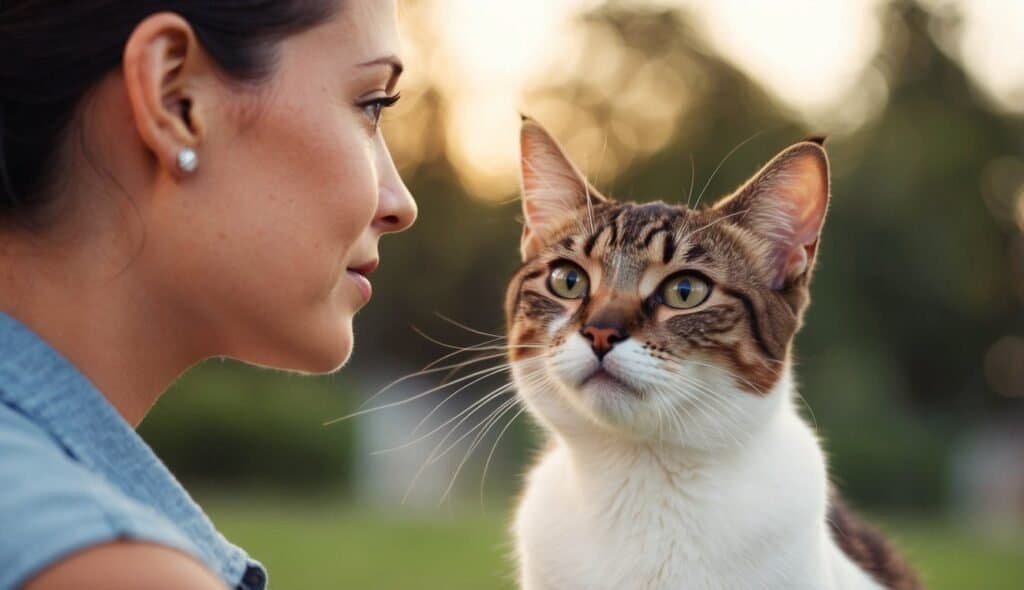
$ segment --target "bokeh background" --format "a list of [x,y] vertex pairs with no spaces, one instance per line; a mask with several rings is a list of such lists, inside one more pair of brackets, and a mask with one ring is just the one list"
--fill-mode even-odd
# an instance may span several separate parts
[[[198,497],[227,535],[266,562],[276,589],[327,587],[446,589],[513,588],[506,527],[521,477],[540,437],[516,404],[500,366],[501,303],[507,279],[518,263],[517,132],[521,110],[547,125],[598,187],[621,199],[709,202],[737,186],[778,150],[809,134],[826,134],[834,172],[834,194],[813,289],[814,301],[796,348],[806,417],[817,425],[830,456],[834,477],[851,501],[893,536],[935,589],[1024,589],[1024,2],[1017,0],[688,1],[410,0],[400,2],[407,67],[400,104],[386,115],[385,135],[422,211],[415,229],[384,241],[373,303],[357,318],[357,356],[341,374],[322,378],[291,376],[214,360],[188,373],[147,418],[140,430]],[[364,405],[380,388],[441,358],[439,367],[488,355],[451,376],[446,369],[403,380]],[[328,426],[323,423],[371,407],[384,407]]]

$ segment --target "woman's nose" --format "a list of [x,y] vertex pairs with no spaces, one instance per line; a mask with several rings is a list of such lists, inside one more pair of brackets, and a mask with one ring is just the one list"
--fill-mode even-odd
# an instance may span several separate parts
[[417,206],[413,197],[401,178],[386,146],[382,140],[380,153],[381,161],[378,165],[379,181],[379,201],[377,214],[374,224],[382,234],[387,233],[401,232],[408,228],[415,222],[417,215]]

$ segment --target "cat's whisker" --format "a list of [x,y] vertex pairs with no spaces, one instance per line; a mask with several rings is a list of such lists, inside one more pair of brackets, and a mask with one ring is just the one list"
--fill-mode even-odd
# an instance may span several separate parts
[[505,434],[516,420],[527,410],[524,406],[516,413],[502,429],[499,433],[488,454],[485,462],[481,478],[480,495],[481,505],[483,506],[484,502],[485,484],[487,475],[494,455],[500,441]]
[[[731,400],[723,395],[707,384],[694,377],[676,372],[677,377],[699,392],[705,394],[702,396],[693,396],[694,399],[705,399],[709,397],[719,400],[728,404],[733,411],[739,413],[743,410]],[[736,423],[730,412],[723,415],[728,419],[733,422],[735,426],[740,427],[741,425]]]
[[704,225],[689,231],[684,235],[680,235],[683,229],[682,227],[677,233],[676,238],[679,243],[683,243],[695,234],[710,228],[717,224],[725,221],[731,218],[747,214],[748,209],[728,214],[722,216]]
[[724,367],[688,358],[675,357],[680,359],[681,362],[718,370],[724,373],[731,378],[750,387],[753,391],[759,395],[764,395],[768,392],[764,391],[759,387],[744,377]]
[[[412,331],[432,343],[445,348],[462,352],[479,350],[478,346],[474,345],[466,346],[457,345],[442,341],[439,339],[428,335],[417,327],[415,326],[411,326]],[[492,340],[483,342],[483,345],[489,345],[500,340],[500,338],[493,338]]]
[[[682,426],[681,431],[678,427],[676,432],[689,440],[691,436],[687,424],[696,424],[692,416],[689,411],[687,406],[693,406],[693,403],[679,406],[671,404],[666,407],[673,413],[676,418],[677,426]],[[665,385],[673,395],[669,397],[677,397],[679,393],[677,385],[666,381]],[[685,400],[690,401],[693,396],[687,396]],[[681,415],[681,411],[686,416]],[[703,432],[698,429],[698,432]],[[703,436],[706,440],[706,435]]]
[[[725,434],[729,434],[728,429],[725,429],[719,420],[716,412],[705,410],[705,404],[700,400],[704,399],[700,396],[696,396],[692,398],[690,406],[702,415],[707,420],[709,425],[713,425],[718,435],[720,444],[726,444]],[[733,437],[738,446],[739,441]]]
[[[434,463],[454,448],[480,426],[480,424],[465,433],[452,443],[438,456],[430,460],[430,463]],[[461,420],[450,430],[449,435],[455,432],[476,410],[467,415]],[[506,392],[516,387],[516,382],[510,382],[503,387],[502,393]],[[449,436],[447,436],[442,439],[438,446],[443,445]]]
[[339,422],[363,415],[386,409],[400,406],[422,398],[434,392],[479,376],[489,372],[495,374],[508,369],[508,365],[503,365],[496,368],[493,367],[472,373],[449,382],[429,389],[405,399],[357,411],[341,417],[329,421],[324,424],[326,426]]
[[[434,435],[442,429],[474,409],[505,393],[515,386],[515,382],[508,382],[496,388],[427,433],[398,447],[374,452],[378,454],[396,451],[410,447]],[[411,435],[413,436],[439,407],[452,398],[457,391],[444,400],[419,422]],[[460,391],[475,383],[498,374],[497,372],[492,374],[486,375],[468,385],[463,386]],[[453,431],[457,429],[464,421],[464,420],[453,426]],[[536,372],[523,377],[528,379]]]
[[491,346],[494,341],[486,341],[471,347],[461,347],[438,358],[424,366],[423,370],[429,369],[459,355],[474,352],[486,352],[495,350],[504,349],[504,346],[499,345]]
[[748,137],[729,151],[716,167],[708,179],[700,193],[693,208],[698,207],[702,197],[705,192],[722,166],[726,163],[731,156],[748,143],[766,132],[766,130],[761,130]]
[[802,394],[798,391],[794,391],[795,394],[794,399],[799,401],[801,404],[807,411],[810,415],[815,431],[819,431],[818,421],[817,420],[813,408]]
[[359,405],[359,409],[361,409],[371,402],[397,385],[406,381],[419,377],[469,365],[488,360],[505,357],[505,354],[496,354],[492,356],[479,357],[465,361],[448,365],[436,367],[429,365],[423,369],[403,376],[387,384],[365,400]]
[[[672,426],[678,435],[690,440],[690,434],[683,418],[673,404],[669,404],[664,407],[672,419]],[[678,386],[670,380],[662,377],[654,380],[653,387],[661,396],[671,399],[678,396]],[[660,411],[662,406],[659,404],[656,408]]]
[[[668,404],[663,407],[670,419],[669,427],[675,432],[676,436],[681,437],[685,440],[692,440],[690,436],[689,430],[686,426],[687,422],[680,413],[680,411],[672,404]],[[664,394],[665,390],[661,387],[657,387]],[[688,413],[687,418],[689,417]]]
[[[591,234],[595,233],[596,227],[593,211],[593,198],[590,189],[593,183],[590,183],[587,179],[586,173],[584,172],[585,187],[586,195],[586,204]],[[603,163],[605,154],[607,147],[607,134],[605,134],[598,169],[598,174],[600,174],[600,170]],[[586,166],[584,166],[584,170],[586,170]]]
[[[402,505],[407,501],[417,482],[428,466],[435,462],[431,460],[447,439],[468,419],[468,415],[453,427],[449,431],[434,448],[423,462],[414,475],[402,499]],[[515,383],[509,383],[485,397],[490,401],[504,393],[507,389],[515,386]],[[541,372],[541,369],[537,369],[523,377],[523,384],[529,384],[536,379],[537,374]],[[461,415],[471,409],[469,407],[458,415]],[[478,401],[472,405],[477,407],[480,402]]]
[[487,337],[491,337],[495,340],[503,340],[508,338],[504,335],[495,334],[473,328],[467,325],[442,314],[439,312],[435,312],[435,316],[442,320],[471,333]]
[[726,397],[720,392],[716,391],[713,387],[696,377],[683,374],[677,374],[678,377],[705,394],[710,396],[719,397],[730,406],[733,411],[740,413],[742,412],[742,408],[736,404],[736,402]]
[[508,412],[516,408],[518,401],[514,396],[501,406],[484,422],[485,426],[474,439],[460,461],[447,487],[439,500],[439,504],[444,502],[451,492],[456,482],[461,471],[472,455],[473,451],[477,448],[486,435],[494,425],[498,423],[503,416]]
[[[722,412],[720,406],[715,406],[714,402],[719,399],[712,394],[695,398],[696,407],[704,413],[715,426],[720,436],[724,433],[738,447],[742,446],[742,442],[736,432],[738,431],[742,432],[741,425],[737,423],[735,418],[728,412]],[[722,442],[726,444],[725,438],[726,437],[722,436]],[[706,407],[706,412],[701,409]]]
[[[433,459],[438,450],[451,435],[466,419],[480,407],[501,396],[506,391],[510,384],[506,384],[497,390],[488,394],[454,417],[450,420],[452,421],[466,413],[466,416],[448,432],[427,456],[415,473],[403,497],[402,502],[404,504],[415,487],[416,483],[428,467],[434,463]],[[432,434],[441,428],[440,427],[431,432]]]
[[687,427],[687,420],[691,419],[688,413],[685,420],[679,409],[671,406],[666,407],[673,417],[673,425],[678,436],[683,436],[688,440],[690,440],[690,435],[689,430]]
[[[460,370],[466,367],[476,364],[488,361],[492,361],[505,358],[505,354],[501,353],[499,354],[485,355],[443,366],[426,368],[403,377],[389,384],[372,395],[359,405],[358,409],[362,409],[399,383],[418,377],[436,373],[447,370],[450,372],[440,380],[439,385],[455,384],[451,381],[452,376]],[[506,363],[499,363],[488,368],[496,368]]]
[[[461,392],[475,384],[499,374],[498,372],[484,375],[462,386],[447,396],[419,421],[410,434],[410,437],[414,437],[428,420],[443,406],[449,401]],[[464,410],[427,433],[419,437],[411,439],[399,446],[372,452],[374,455],[394,452],[405,449],[418,443],[430,437],[441,429],[457,419],[466,409]],[[473,408],[472,404],[469,408]]]
[[660,441],[662,440],[662,413],[661,409],[659,405],[654,406],[656,420],[657,422],[656,424],[657,440]]
[[[448,396],[432,409],[417,425],[412,432],[411,437],[415,435],[423,425],[437,410],[451,399],[458,393],[472,385],[494,375],[487,375],[468,384],[463,386]],[[461,416],[463,412],[467,411],[477,404],[475,404],[460,412],[425,435],[388,451],[404,449],[425,439],[430,437],[441,429],[457,419]],[[541,371],[534,370],[525,375],[523,379],[529,379]],[[501,387],[513,387],[515,384],[510,382]],[[530,363],[533,359],[526,361],[519,361],[521,364]],[[506,363],[507,368],[511,368],[513,363]]]
[[688,208],[692,208],[690,204],[690,200],[692,197],[694,187],[695,173],[695,162],[694,157],[692,152],[690,152],[689,155],[690,166],[691,170],[690,174],[689,187],[687,194],[687,198],[686,202]]
[[730,424],[722,424],[721,420],[728,420],[732,426],[742,431],[742,425],[737,422],[730,412],[718,412],[715,405],[711,405],[711,399],[728,402],[732,401],[721,396],[711,388],[687,375],[673,371],[676,378],[682,381],[687,385],[697,390],[698,395],[686,395],[685,399],[698,411],[702,413],[715,427],[721,436],[723,431],[730,435],[738,445],[740,441],[730,429]]

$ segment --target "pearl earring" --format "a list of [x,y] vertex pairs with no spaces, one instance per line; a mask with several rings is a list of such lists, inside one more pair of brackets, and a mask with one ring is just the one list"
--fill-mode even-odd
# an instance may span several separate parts
[[198,167],[198,157],[195,151],[191,148],[186,147],[181,149],[177,154],[176,158],[177,164],[180,170],[185,173],[188,174],[195,172]]

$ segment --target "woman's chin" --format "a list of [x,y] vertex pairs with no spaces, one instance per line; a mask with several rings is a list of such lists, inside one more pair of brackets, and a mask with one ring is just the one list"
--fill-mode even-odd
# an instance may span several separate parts
[[353,336],[351,316],[343,318],[339,318],[329,323],[320,323],[292,334],[272,348],[272,354],[238,359],[248,363],[280,370],[309,374],[330,374],[342,368],[350,359],[353,347]]
[[327,374],[335,372],[343,367],[350,359],[353,348],[353,336],[351,318],[344,323],[344,328],[333,333],[327,332],[322,340],[308,350],[303,363],[304,367],[292,369],[313,374]]

